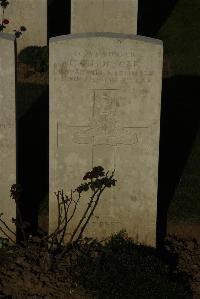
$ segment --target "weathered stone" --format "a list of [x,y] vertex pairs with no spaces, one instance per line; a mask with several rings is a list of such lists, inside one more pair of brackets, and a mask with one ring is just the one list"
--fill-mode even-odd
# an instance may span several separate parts
[[[18,53],[23,49],[29,46],[43,46],[47,45],[47,0],[11,0],[5,11],[5,18],[9,20],[9,23],[6,28],[5,32],[14,34],[13,30],[19,30],[21,26],[25,26],[27,30],[23,34],[17,41],[17,51]],[[0,12],[1,14],[1,9]]]
[[[10,198],[10,189],[12,185],[16,183],[16,134],[15,111],[15,55],[14,38],[12,35],[4,33],[0,33],[0,179],[0,213],[4,213],[1,219],[14,231],[16,226],[11,222],[13,216],[15,218],[16,213],[16,209],[14,200]],[[13,235],[8,232],[4,225],[0,223],[0,227],[4,229],[9,236],[13,238]],[[5,236],[0,229],[0,236],[6,237]]]
[[[50,39],[50,162],[50,178],[49,227],[51,232],[56,228],[58,216],[57,203],[54,193],[62,189],[70,196],[70,191],[79,185],[85,173],[94,167],[100,165],[111,172],[115,169],[116,186],[105,190],[89,225],[86,231],[86,235],[102,239],[125,228],[129,235],[140,242],[148,245],[155,246],[156,238],[157,189],[161,92],[163,53],[162,43],[158,40],[131,35],[108,33],[91,33],[89,34],[78,34]],[[68,232],[72,233],[87,206],[89,191],[81,197],[81,199]]]
[[138,0],[72,0],[71,5],[71,33],[101,32],[128,33],[137,34],[137,20],[138,4]]

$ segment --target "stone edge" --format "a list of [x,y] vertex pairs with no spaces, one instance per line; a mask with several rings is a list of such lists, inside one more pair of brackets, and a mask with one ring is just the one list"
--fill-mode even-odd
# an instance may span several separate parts
[[61,41],[74,39],[81,38],[103,37],[108,38],[116,38],[127,39],[136,40],[144,42],[150,42],[159,45],[163,45],[163,43],[161,40],[153,38],[142,36],[137,35],[120,33],[102,32],[90,32],[88,33],[77,33],[65,35],[62,35],[50,38],[49,41],[50,43],[55,42]]
[[7,33],[1,32],[0,33],[0,38],[5,39],[12,41],[15,41],[15,35]]

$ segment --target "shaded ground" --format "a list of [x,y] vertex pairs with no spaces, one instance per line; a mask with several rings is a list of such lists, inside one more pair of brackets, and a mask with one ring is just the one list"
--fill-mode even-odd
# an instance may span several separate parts
[[[193,293],[193,299],[200,299],[200,244],[197,239],[190,237],[193,235],[190,230],[195,229],[194,234],[199,236],[200,229],[200,225],[197,226],[193,225],[192,227],[185,225],[181,226],[176,224],[169,224],[169,231],[173,232],[173,235],[168,235],[166,239],[167,241],[168,247],[172,253],[178,253],[179,257],[178,269],[182,270],[188,274],[190,278],[189,279],[190,283]],[[182,238],[177,236],[182,236]],[[189,237],[188,235],[189,232]]]
[[[54,259],[47,253],[46,249],[38,246],[36,236],[34,239],[35,243],[27,249],[19,249],[15,247],[10,248],[8,252],[0,250],[0,298],[21,299],[54,299],[79,299],[83,298],[87,299],[96,298],[95,293],[87,292],[79,285],[74,281],[77,281],[72,278],[77,276],[73,271],[74,264],[76,271],[81,273],[81,266],[77,262],[81,252],[77,250],[72,251],[68,254],[58,263],[54,263]],[[193,293],[193,299],[200,299],[200,246],[195,239],[181,239],[176,236],[168,235],[166,242],[166,247],[170,253],[179,254],[178,270],[186,272],[189,276],[189,280]],[[94,250],[93,256],[98,255],[97,251]],[[127,298],[132,298],[129,293]],[[183,298],[192,298],[184,296]],[[121,299],[124,297],[116,297]],[[160,298],[165,298],[161,296]]]
[[[34,245],[27,250],[14,247],[7,252],[9,253],[1,253],[0,258],[0,265],[1,269],[0,274],[0,298],[27,299],[31,298],[46,299],[68,299],[93,298],[87,292],[73,283],[70,273],[70,267],[73,263],[71,254],[69,255],[61,261],[58,267],[52,267],[49,256],[46,250],[39,248],[35,245]],[[77,256],[74,254],[73,259]]]

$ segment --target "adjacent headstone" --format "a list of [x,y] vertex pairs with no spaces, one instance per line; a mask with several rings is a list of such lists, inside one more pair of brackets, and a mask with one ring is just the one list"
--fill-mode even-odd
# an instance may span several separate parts
[[[4,213],[1,219],[14,231],[16,226],[12,222],[12,217],[16,218],[16,208],[14,200],[10,198],[10,189],[13,184],[16,184],[16,133],[15,110],[15,55],[14,38],[12,35],[4,33],[0,33],[0,214]],[[1,228],[5,229],[7,234],[14,239],[12,234],[8,231],[2,223],[0,223],[0,237],[5,237],[1,230]]]
[[17,41],[17,51],[18,53],[23,49],[29,46],[43,46],[47,45],[47,0],[9,0],[10,4],[7,7],[5,11],[5,18],[9,20],[9,23],[6,28],[5,32],[14,34],[13,30],[19,30],[20,26],[25,26],[27,29],[21,37]]
[[137,20],[138,4],[138,0],[71,0],[71,33],[101,32],[128,33],[137,34]]
[[[103,194],[87,229],[84,235],[102,239],[125,228],[129,235],[137,241],[155,247],[156,237],[157,192],[160,117],[162,65],[163,59],[163,49],[161,41],[154,39],[131,35],[108,33],[89,33],[50,38],[50,158],[50,178],[49,227],[51,232],[56,228],[58,220],[57,200],[54,192],[63,189],[68,196],[82,181],[84,174],[95,166],[103,166],[106,171],[115,171],[116,186],[110,189],[107,188]],[[72,233],[87,206],[89,193],[82,195],[71,224],[67,233]],[[67,240],[70,235],[65,235]]]

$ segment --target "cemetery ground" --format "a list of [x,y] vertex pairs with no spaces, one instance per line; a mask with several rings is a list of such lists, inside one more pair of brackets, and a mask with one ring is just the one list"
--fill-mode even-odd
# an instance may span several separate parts
[[[98,242],[81,242],[79,249],[73,248],[59,263],[51,267],[51,259],[48,255],[46,248],[40,246],[39,235],[33,236],[33,241],[28,248],[19,248],[14,246],[0,250],[0,298],[61,298],[65,299],[70,298],[116,298],[156,298],[162,299],[184,298],[200,298],[200,261],[199,210],[200,180],[198,170],[200,147],[200,132],[199,132],[179,184],[170,205],[168,216],[167,234],[165,242],[165,251],[159,253],[149,248],[135,245],[126,234],[121,233],[102,243]],[[48,74],[36,72],[23,65],[18,74],[18,119],[27,114],[32,104],[44,93],[48,83]],[[44,200],[41,204],[39,215],[39,222],[40,232],[48,233],[48,202]],[[193,297],[190,292],[192,288]]]

